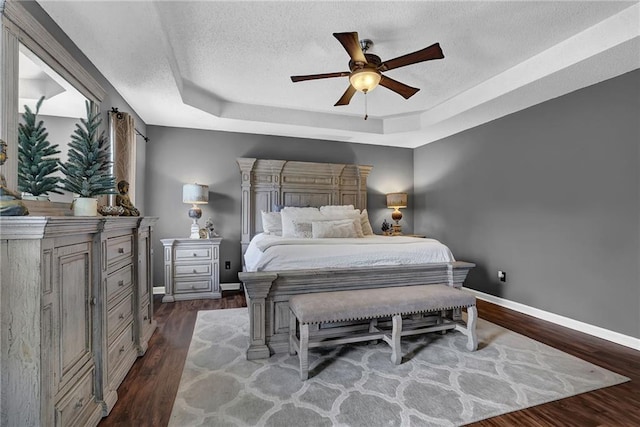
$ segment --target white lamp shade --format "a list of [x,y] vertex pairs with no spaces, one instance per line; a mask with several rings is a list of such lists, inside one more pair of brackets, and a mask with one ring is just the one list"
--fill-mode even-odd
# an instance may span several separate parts
[[388,208],[407,208],[407,200],[408,198],[407,193],[391,193],[386,195],[387,205]]
[[193,184],[187,184],[183,185],[183,202],[190,204],[204,204],[208,203],[208,198],[209,194],[207,185],[203,185],[195,183]]

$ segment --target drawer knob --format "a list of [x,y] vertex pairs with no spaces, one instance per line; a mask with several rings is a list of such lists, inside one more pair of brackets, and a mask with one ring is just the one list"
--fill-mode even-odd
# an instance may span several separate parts
[[197,256],[197,253],[195,253],[191,254],[195,257]]
[[197,270],[195,269],[193,269],[193,273],[196,274],[197,272]]
[[195,286],[193,285],[191,285],[191,289],[195,289]]
[[123,344],[122,346],[119,350],[119,353],[123,353],[125,351],[125,347]]
[[120,313],[119,315],[119,319],[124,319],[124,317],[125,317],[123,313]]
[[118,249],[118,253],[123,254],[125,252],[124,248],[120,247]]
[[124,281],[123,280],[119,280],[118,282],[118,286],[120,286],[120,287],[124,285]]
[[75,407],[77,409],[82,408],[84,403],[84,398],[81,398],[76,402]]
[[144,321],[147,321],[148,320],[148,316],[146,314],[143,318]]

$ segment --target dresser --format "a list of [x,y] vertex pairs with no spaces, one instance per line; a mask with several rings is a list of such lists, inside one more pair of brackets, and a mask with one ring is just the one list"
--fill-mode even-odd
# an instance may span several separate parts
[[219,249],[222,238],[199,239],[179,238],[161,239],[164,252],[164,273],[165,295],[162,301],[167,302],[196,299],[216,299],[221,297],[219,278]]
[[0,314],[3,327],[0,342],[0,396],[1,412],[0,425],[39,426],[94,426],[109,412],[117,400],[117,389],[138,356],[144,353],[155,325],[151,316],[151,254],[149,242],[156,218],[120,217],[26,217],[0,217],[0,257],[1,261]]

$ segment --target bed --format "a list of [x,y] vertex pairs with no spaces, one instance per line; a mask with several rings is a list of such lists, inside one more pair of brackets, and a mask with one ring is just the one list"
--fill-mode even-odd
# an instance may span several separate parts
[[[292,295],[327,291],[430,284],[445,284],[460,288],[469,271],[475,264],[456,260],[445,245],[435,240],[404,237],[367,236],[363,239],[321,239],[330,247],[327,258],[320,256],[318,239],[301,239],[295,240],[263,234],[262,212],[271,212],[278,206],[315,207],[337,205],[352,205],[361,211],[367,207],[367,178],[373,166],[347,164],[303,162],[249,158],[237,158],[241,173],[241,189],[242,213],[241,226],[244,267],[239,276],[247,298],[250,322],[250,337],[247,360],[267,358],[273,353],[288,352],[289,299]],[[358,254],[369,251],[377,254],[394,253],[391,259],[368,259],[364,256],[356,262],[345,263],[346,256],[341,252],[350,248]],[[362,325],[355,323],[331,326],[340,328],[340,333],[350,330],[357,332],[362,330]],[[417,255],[414,248],[432,246],[432,250],[424,255]],[[272,250],[283,250],[284,255],[272,255]],[[405,253],[396,257],[396,251]],[[260,256],[269,253],[266,260]],[[383,249],[376,249],[381,244],[385,245]]]

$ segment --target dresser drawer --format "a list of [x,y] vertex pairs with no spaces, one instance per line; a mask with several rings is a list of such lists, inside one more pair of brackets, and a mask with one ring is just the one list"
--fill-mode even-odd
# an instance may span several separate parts
[[123,326],[132,320],[133,316],[133,308],[134,304],[133,299],[133,293],[129,293],[126,297],[111,309],[108,311],[107,326],[108,345],[111,345],[112,343],[117,337],[118,332],[121,331]]
[[106,286],[107,302],[111,301],[114,297],[122,292],[131,292],[133,280],[133,266],[130,264],[110,274],[109,274],[106,280]]
[[177,262],[189,260],[213,260],[212,248],[210,245],[206,246],[193,246],[183,245],[185,246],[180,246],[175,249],[175,261]]
[[78,382],[55,406],[55,425],[62,426],[78,425],[83,417],[82,414],[86,411],[96,406],[91,404],[95,402],[94,370],[93,368],[85,374]]
[[127,358],[127,356],[131,351],[134,345],[133,334],[133,322],[130,322],[126,328],[108,348],[108,371],[110,376],[109,381],[111,383],[111,376]]
[[212,282],[211,277],[207,279],[197,280],[176,280],[175,285],[175,292],[178,293],[196,292],[200,291],[203,292],[212,290]]
[[175,277],[194,275],[210,276],[212,272],[212,267],[211,263],[203,264],[186,264],[175,264]]
[[124,260],[132,258],[134,246],[133,239],[133,235],[125,235],[116,237],[108,238],[106,244],[106,262],[107,268]]

